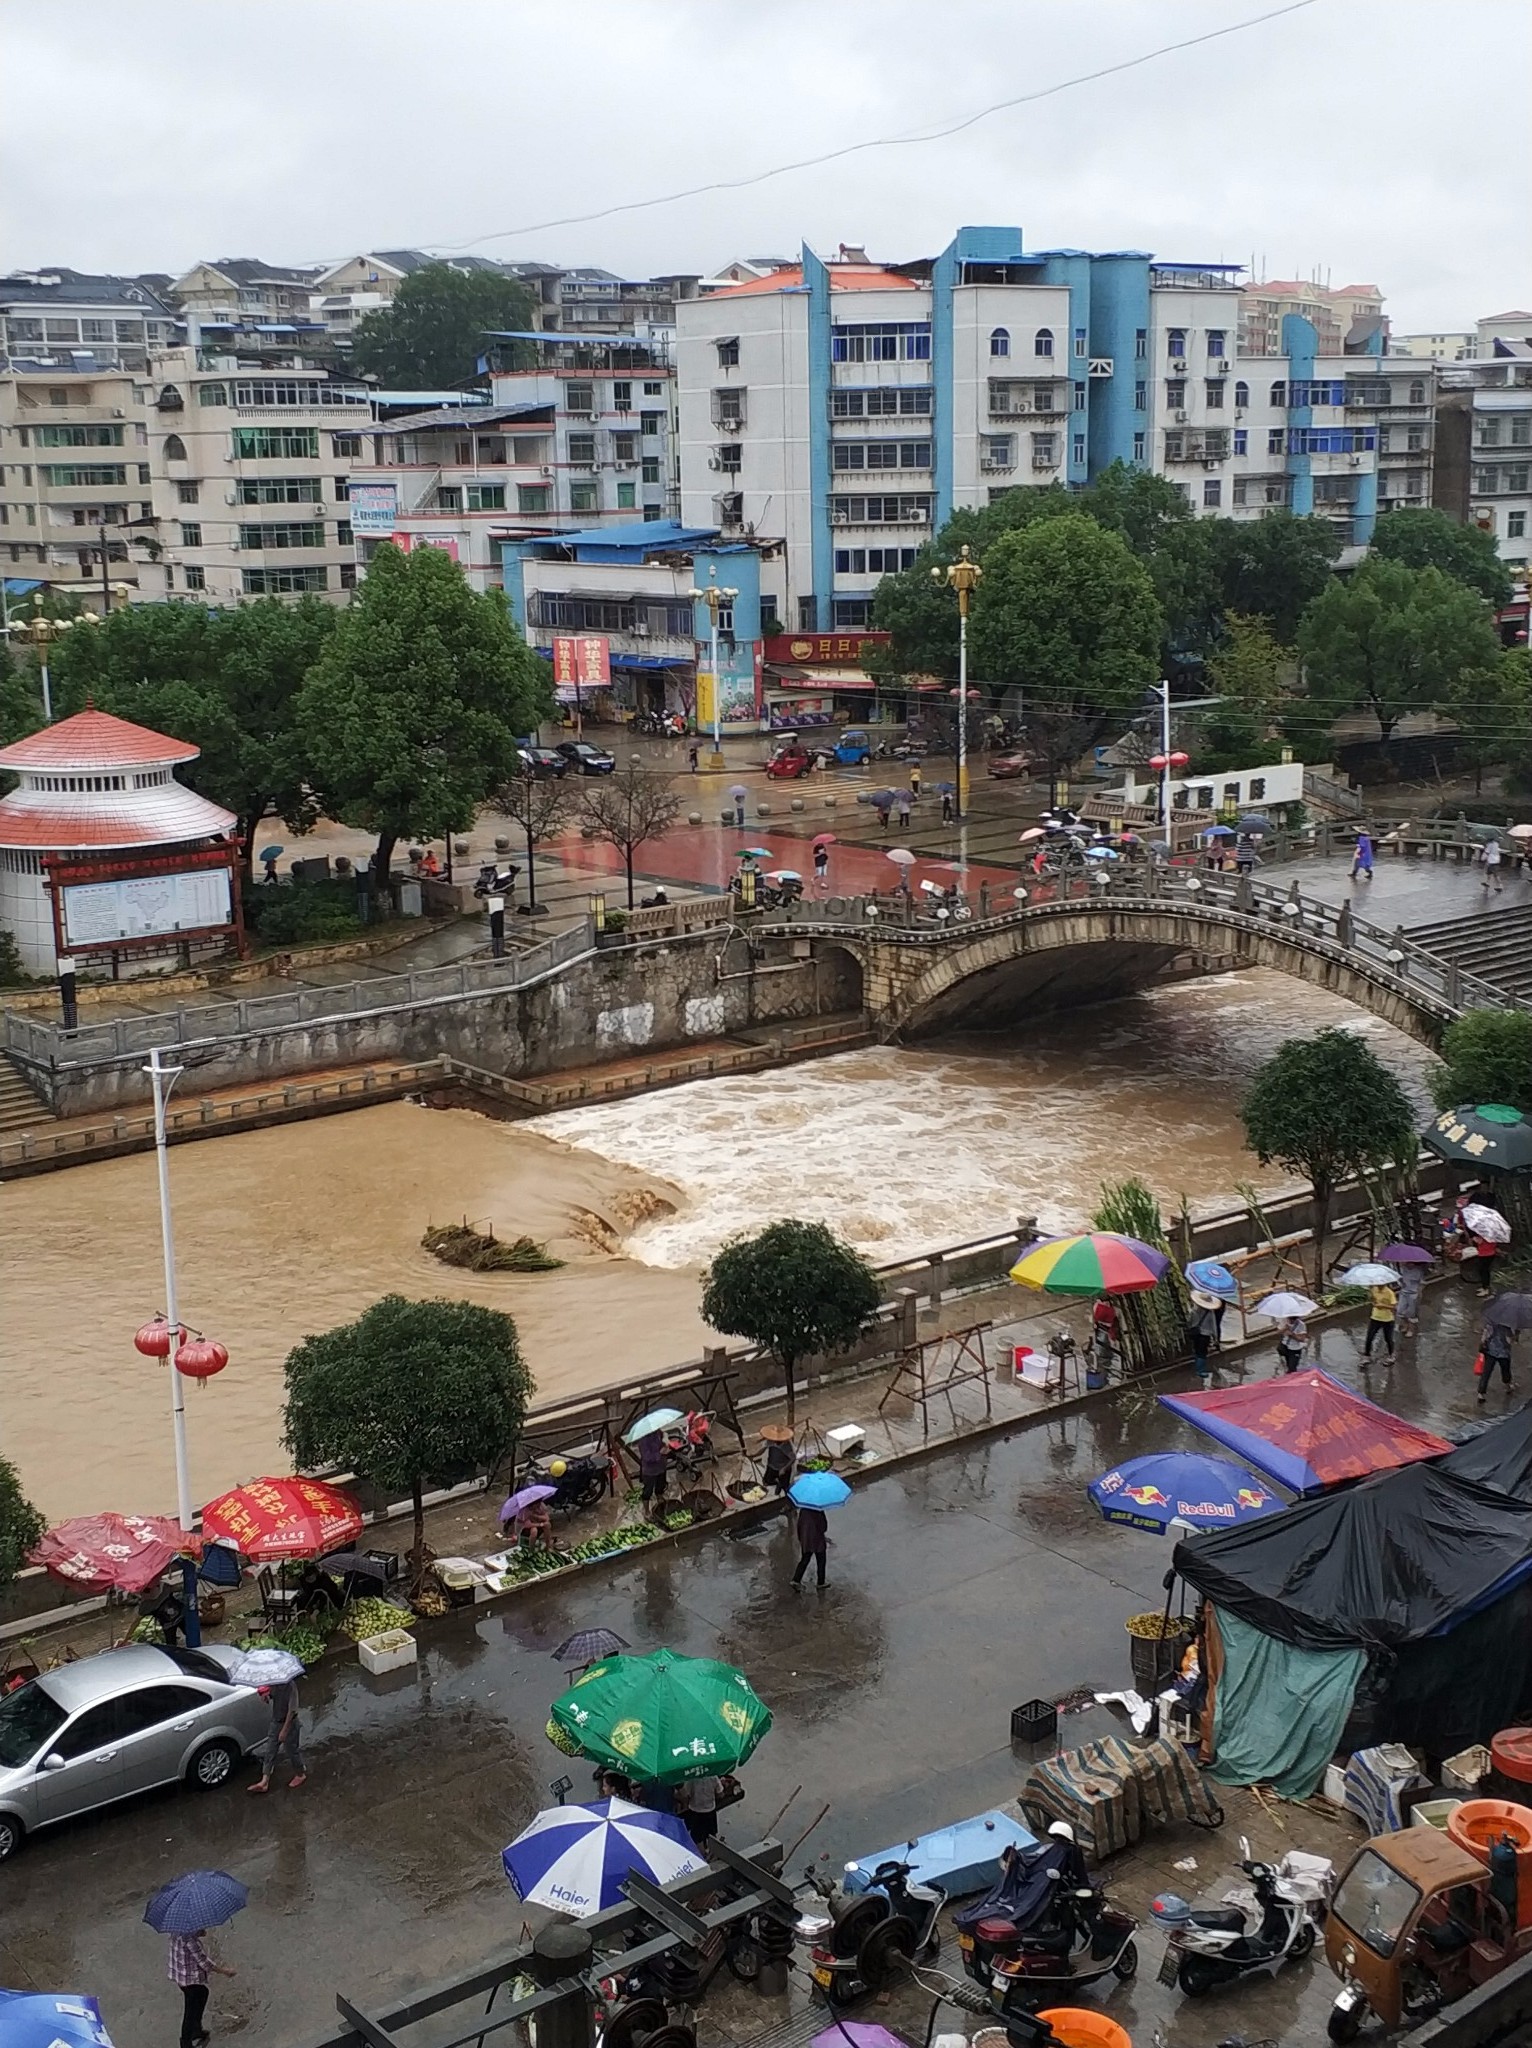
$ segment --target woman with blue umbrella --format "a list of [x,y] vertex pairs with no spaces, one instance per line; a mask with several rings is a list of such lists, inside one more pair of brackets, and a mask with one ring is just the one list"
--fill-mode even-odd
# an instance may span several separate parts
[[797,1529],[800,1557],[792,1582],[795,1587],[803,1582],[811,1561],[815,1564],[817,1587],[825,1585],[828,1536],[827,1510],[842,1505],[852,1495],[849,1485],[837,1475],[827,1470],[815,1470],[802,1473],[789,1490],[789,1497],[798,1508]]
[[168,1937],[167,1975],[183,1992],[183,2015],[179,2048],[203,2048],[210,2038],[203,2023],[209,1992],[209,1974],[234,1978],[235,1969],[212,1958],[206,1946],[206,1931],[230,1920],[248,1902],[247,1888],[230,1874],[212,1869],[186,1873],[160,1888],[148,1902],[143,1918],[150,1927]]

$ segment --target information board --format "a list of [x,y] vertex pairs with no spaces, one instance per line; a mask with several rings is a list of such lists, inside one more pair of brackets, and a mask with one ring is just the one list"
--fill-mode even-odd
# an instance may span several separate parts
[[62,887],[64,937],[67,949],[84,949],[229,925],[232,919],[229,870],[218,867]]

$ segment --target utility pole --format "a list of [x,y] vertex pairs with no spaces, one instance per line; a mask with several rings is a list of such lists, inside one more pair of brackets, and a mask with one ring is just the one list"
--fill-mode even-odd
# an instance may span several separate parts
[[972,560],[969,545],[961,547],[960,560],[943,568],[933,568],[930,575],[937,584],[951,586],[957,593],[959,612],[959,670],[957,730],[957,816],[960,821],[966,817],[969,806],[967,743],[968,667],[967,643],[970,597],[982,578],[982,567]]

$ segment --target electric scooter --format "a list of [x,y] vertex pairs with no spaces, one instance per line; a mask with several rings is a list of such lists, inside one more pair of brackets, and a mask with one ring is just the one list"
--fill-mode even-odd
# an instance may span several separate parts
[[[806,1911],[799,1919],[796,1932],[809,1946],[810,1974],[819,1996],[827,2006],[842,2009],[885,1989],[906,1974],[915,1960],[933,1960],[941,1946],[937,1924],[948,1897],[940,1886],[909,1882],[912,1865],[892,1860],[875,1866],[868,1890],[854,1894],[834,1886],[810,1869],[804,1873],[809,1887],[830,1910],[826,1912]],[[847,1872],[859,1867],[848,1863]]]
[[1151,1915],[1169,1930],[1169,1939],[1158,1977],[1161,1984],[1177,1983],[1184,1995],[1196,1998],[1242,1977],[1264,1972],[1273,1975],[1289,1961],[1300,1959],[1312,1950],[1317,1933],[1306,1903],[1271,1865],[1250,1860],[1249,1841],[1241,1838],[1241,1869],[1251,1880],[1256,1898],[1254,1915],[1238,1907],[1193,1910],[1174,1894],[1162,1894],[1151,1901]]

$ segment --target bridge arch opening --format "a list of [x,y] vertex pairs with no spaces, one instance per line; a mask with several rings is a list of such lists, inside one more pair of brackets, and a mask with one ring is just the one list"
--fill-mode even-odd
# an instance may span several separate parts
[[865,976],[861,959],[847,947],[832,943],[815,949],[817,1006],[822,1014],[862,1010],[865,1002]]

